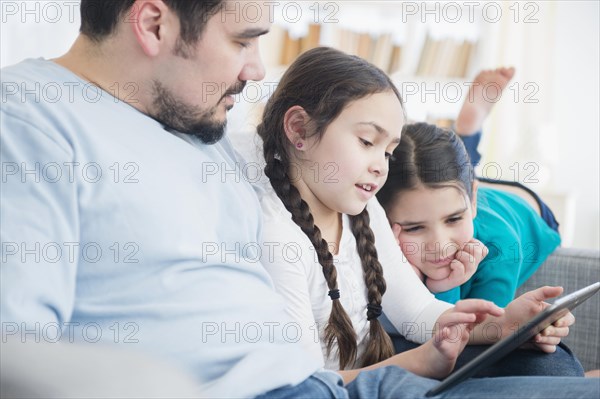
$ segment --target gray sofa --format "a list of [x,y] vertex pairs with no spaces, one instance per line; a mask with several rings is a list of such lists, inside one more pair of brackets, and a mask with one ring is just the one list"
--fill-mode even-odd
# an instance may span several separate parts
[[[565,288],[565,292],[571,292],[600,280],[600,251],[568,248],[557,248],[546,261],[526,283],[519,290],[519,294],[544,285],[559,285]],[[570,330],[570,334],[564,341],[573,351],[581,362],[585,370],[600,369],[600,294],[597,294],[573,311],[576,318],[576,323]]]

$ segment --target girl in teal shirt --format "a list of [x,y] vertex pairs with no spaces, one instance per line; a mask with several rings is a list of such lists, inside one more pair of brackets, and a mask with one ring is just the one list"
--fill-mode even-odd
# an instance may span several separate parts
[[[406,125],[391,163],[387,181],[377,195],[386,212],[402,251],[429,288],[439,299],[452,303],[464,298],[480,298],[492,301],[500,306],[505,306],[514,298],[517,288],[534,273],[547,257],[560,243],[560,235],[520,196],[499,189],[480,187],[463,142],[456,134],[424,123]],[[490,252],[476,270],[469,270],[454,259],[456,253],[467,245],[485,245]]]

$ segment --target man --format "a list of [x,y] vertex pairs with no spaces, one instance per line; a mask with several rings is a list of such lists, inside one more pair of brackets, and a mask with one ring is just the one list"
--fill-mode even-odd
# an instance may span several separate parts
[[[247,80],[261,80],[265,72],[258,53],[258,38],[269,30],[269,3],[258,3],[260,18],[244,18],[240,11],[245,3],[229,1],[155,0],[81,1],[82,32],[67,54],[55,60],[29,60],[3,71],[2,138],[3,183],[2,198],[2,335],[55,342],[112,343],[167,359],[187,370],[196,380],[204,396],[256,396],[263,393],[285,396],[372,396],[397,394],[422,395],[434,382],[395,368],[383,368],[367,373],[345,375],[346,381],[356,380],[345,388],[338,373],[318,372],[323,363],[307,356],[299,345],[294,323],[286,318],[283,305],[261,265],[258,244],[261,220],[260,208],[252,187],[240,176],[238,160],[223,133],[227,111]],[[502,396],[540,390],[539,384],[513,382],[466,383],[452,393],[477,397],[485,390]],[[538,311],[542,301],[559,293],[555,289],[538,290],[515,306],[527,315]],[[546,393],[567,389],[563,396],[589,392],[590,385],[559,379],[544,387]],[[569,328],[555,328],[543,343],[553,347]]]
[[[232,172],[238,165],[230,145],[222,139],[227,110],[234,104],[231,95],[240,91],[245,81],[263,79],[264,69],[258,54],[258,37],[270,30],[266,8],[260,21],[250,24],[220,1],[204,2],[181,1],[82,1],[82,32],[67,55],[55,60],[30,60],[3,75],[8,100],[2,106],[2,162],[19,170],[7,176],[2,199],[2,239],[8,255],[2,267],[2,321],[24,332],[23,321],[34,331],[39,324],[39,340],[54,340],[58,326],[63,342],[117,342],[123,346],[167,357],[192,370],[209,395],[251,396],[284,384],[299,383],[319,367],[312,359],[306,359],[297,345],[286,342],[288,332],[293,339],[294,327],[287,327],[282,305],[269,286],[269,280],[252,251],[257,248],[261,209],[252,187]],[[46,96],[21,98],[21,88],[34,88],[37,81],[40,87],[57,87],[61,94],[59,101],[49,102]],[[282,357],[299,359],[286,371],[277,366]],[[39,176],[22,174],[39,166]],[[23,255],[39,246],[41,255]],[[14,86],[20,93],[8,95]]]

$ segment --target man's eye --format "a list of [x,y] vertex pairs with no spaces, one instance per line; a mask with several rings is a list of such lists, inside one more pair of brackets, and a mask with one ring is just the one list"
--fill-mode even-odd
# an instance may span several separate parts
[[449,218],[447,222],[450,223],[455,223],[463,219],[463,217],[461,216],[459,217],[457,217]]

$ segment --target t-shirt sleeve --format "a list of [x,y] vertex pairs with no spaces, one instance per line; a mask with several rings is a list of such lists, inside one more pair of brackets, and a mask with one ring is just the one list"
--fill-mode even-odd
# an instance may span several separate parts
[[371,228],[375,236],[375,242],[379,260],[382,266],[387,287],[382,303],[383,311],[396,330],[409,340],[420,343],[427,341],[431,337],[435,323],[442,313],[454,305],[437,300],[429,291],[415,273],[398,246],[384,211],[375,198],[369,202],[368,207]]
[[77,190],[77,184],[73,176],[58,175],[66,172],[74,163],[69,146],[56,131],[46,131],[23,118],[2,109],[0,120],[1,141],[2,185],[0,205],[1,223],[0,231],[2,246],[1,289],[1,314],[3,326],[7,323],[62,323],[70,319],[73,308],[78,258],[79,232]]

